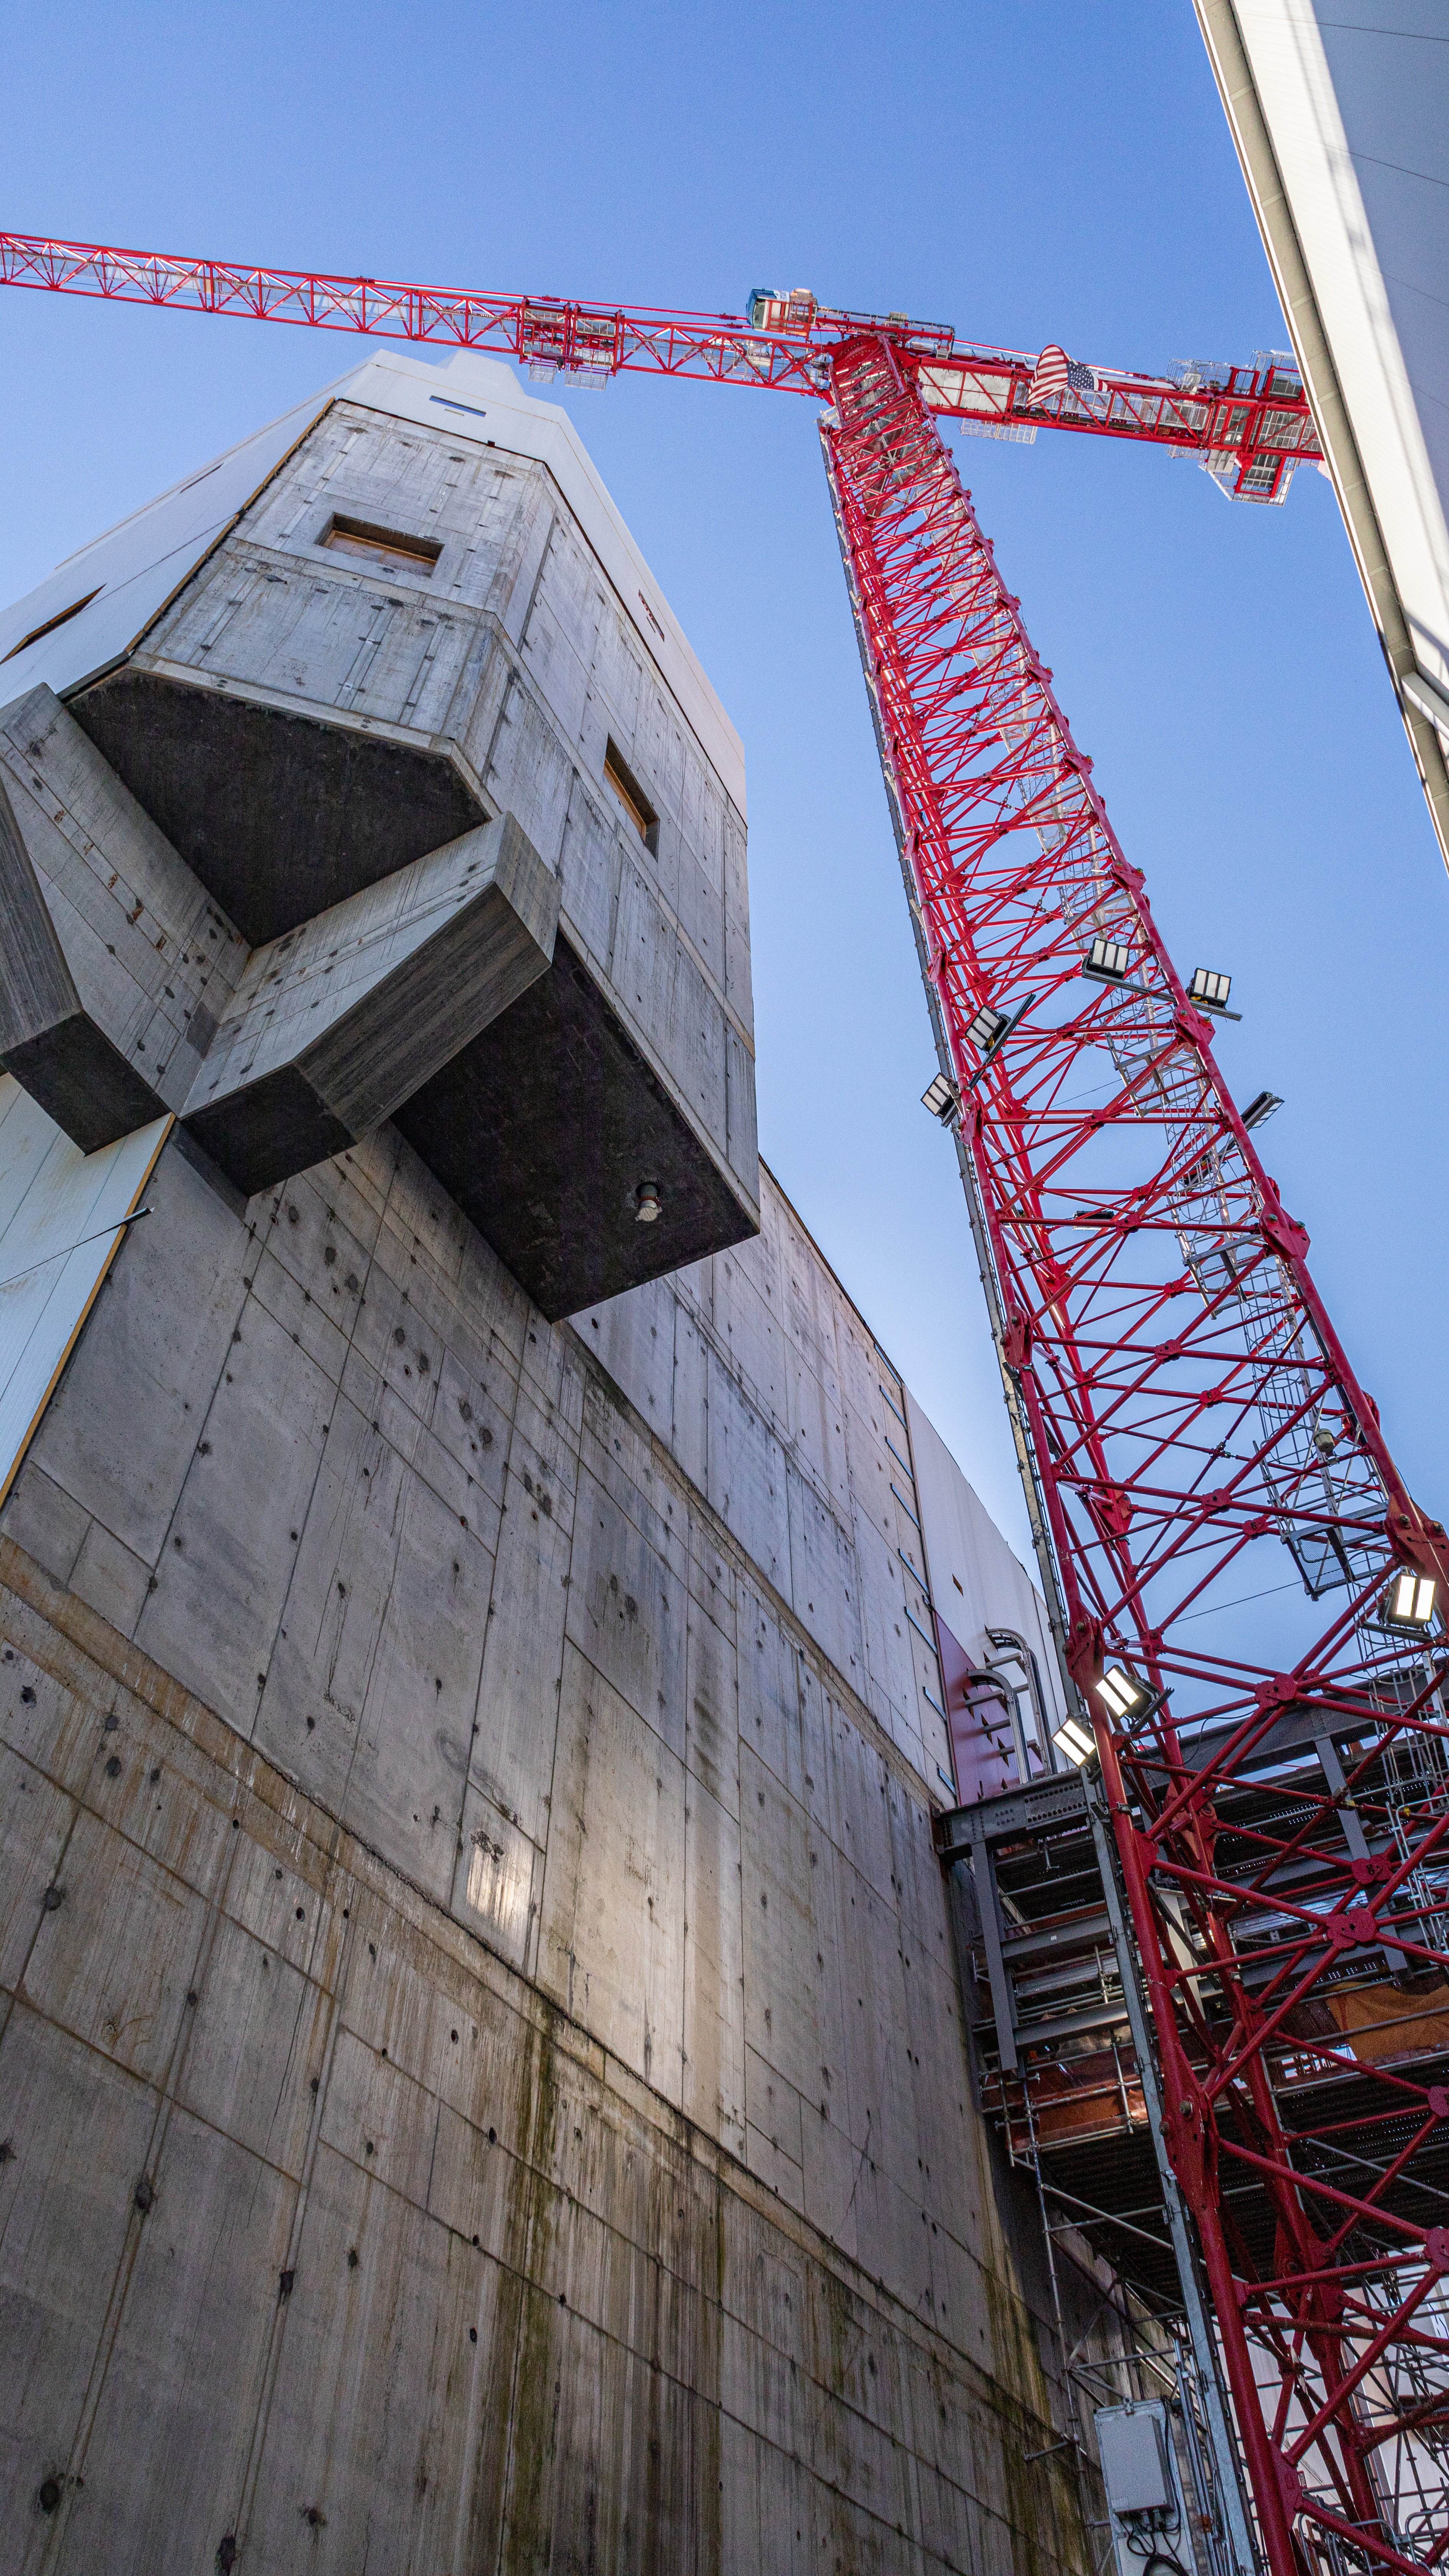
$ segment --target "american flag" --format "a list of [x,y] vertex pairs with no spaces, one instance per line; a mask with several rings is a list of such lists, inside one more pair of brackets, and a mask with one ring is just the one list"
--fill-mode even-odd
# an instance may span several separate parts
[[1041,404],[1070,389],[1079,392],[1096,391],[1096,372],[1085,363],[1070,361],[1061,346],[1046,347],[1040,354],[1028,390],[1027,399],[1029,406]]

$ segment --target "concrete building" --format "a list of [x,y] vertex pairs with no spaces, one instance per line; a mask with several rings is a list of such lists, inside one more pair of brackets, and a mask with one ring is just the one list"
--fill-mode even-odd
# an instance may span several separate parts
[[755,1151],[741,747],[566,419],[492,363],[376,360],[101,540],[1,622],[0,1073],[0,2563],[29,2572],[687,2570],[1055,2576],[1090,2566],[1036,2207],[978,2113],[933,1819],[977,1787],[1047,1765],[1059,1700],[1038,1596]]

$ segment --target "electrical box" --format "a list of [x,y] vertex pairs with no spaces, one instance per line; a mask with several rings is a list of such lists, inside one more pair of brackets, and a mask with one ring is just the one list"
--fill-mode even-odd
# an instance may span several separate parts
[[1159,2401],[1098,2411],[1096,2422],[1100,2455],[1109,2509],[1119,2518],[1171,2508],[1175,2501],[1174,2483],[1168,2463],[1166,2409]]
[[1177,2576],[1197,2576],[1200,2563],[1192,2538],[1175,2448],[1169,2404],[1158,2398],[1099,2409],[1094,2419],[1119,2576],[1141,2576],[1145,2561],[1150,2561],[1154,2571],[1177,2571]]

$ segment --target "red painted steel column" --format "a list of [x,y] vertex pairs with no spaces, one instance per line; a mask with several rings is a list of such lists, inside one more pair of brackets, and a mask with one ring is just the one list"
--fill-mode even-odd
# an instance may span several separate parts
[[[1403,2002],[1449,1976],[1449,1733],[1442,1696],[1449,1555],[1444,1529],[1410,1497],[1306,1268],[1307,1233],[1285,1210],[1214,1060],[1209,1020],[1187,994],[1034,649],[903,351],[865,332],[836,353],[822,436],[892,800],[952,1061],[1004,1318],[1004,1356],[1020,1387],[1066,1609],[1069,1667],[1094,1726],[1162,2063],[1165,2150],[1194,2213],[1272,2576],[1300,2576],[1342,2542],[1362,2567],[1423,2571],[1449,2557],[1449,2020]],[[1294,1769],[1292,1820],[1240,1821],[1278,1746]],[[1404,1573],[1438,1587],[1432,1616],[1402,1635],[1381,1623],[1389,1584]],[[1246,1624],[1240,1599],[1296,1571],[1302,1598]],[[1354,2049],[1344,1969],[1382,2018]],[[1114,1714],[1099,1685],[1120,1663],[1137,1705]]]

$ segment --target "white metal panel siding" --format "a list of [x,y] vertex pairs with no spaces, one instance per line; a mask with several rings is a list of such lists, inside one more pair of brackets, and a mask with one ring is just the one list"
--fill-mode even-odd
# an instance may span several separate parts
[[984,1631],[991,1627],[1012,1628],[1034,1648],[1048,1705],[1061,1715],[1059,1679],[1044,1607],[1039,1593],[917,1401],[907,1392],[907,1411],[927,1566],[934,1602],[942,1618],[968,1654],[985,1646]]
[[[1436,486],[1424,425],[1421,323],[1404,348],[1398,315],[1423,303],[1410,292],[1433,261],[1421,216],[1438,183],[1414,142],[1373,156],[1407,164],[1396,180],[1413,188],[1420,219],[1407,278],[1398,223],[1376,242],[1358,173],[1378,183],[1388,175],[1354,152],[1310,0],[1267,0],[1250,12],[1230,0],[1194,0],[1298,356],[1356,561],[1384,647],[1443,853],[1449,863],[1449,739],[1420,673],[1438,690],[1445,685],[1449,568],[1444,489]],[[1356,47],[1374,36],[1367,26],[1336,30]],[[1362,99],[1348,105],[1360,136]],[[1391,294],[1385,268],[1399,271]]]
[[1449,508],[1449,310],[1441,283],[1449,268],[1449,56],[1443,0],[1381,0],[1378,11],[1354,10],[1355,21],[1377,15],[1385,21],[1382,31],[1339,22],[1334,0],[1315,0],[1317,21],[1397,330],[1442,502]]
[[[7,704],[43,681],[61,696],[103,670],[128,651],[333,398],[330,389],[307,399],[72,555],[25,597],[0,612],[0,703]],[[15,649],[20,640],[94,592],[89,605],[20,652]]]
[[48,1399],[122,1236],[121,1221],[137,1208],[170,1122],[163,1118],[89,1157],[81,1153],[10,1075],[0,1073],[0,1501],[7,1493]]
[[1237,13],[1243,41],[1313,284],[1314,292],[1422,667],[1443,685],[1449,684],[1449,534],[1419,408],[1344,121],[1355,114],[1353,97],[1340,101],[1316,21],[1300,0],[1262,0],[1264,5]]

